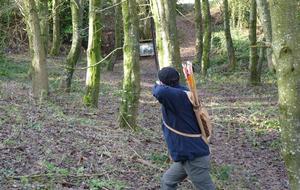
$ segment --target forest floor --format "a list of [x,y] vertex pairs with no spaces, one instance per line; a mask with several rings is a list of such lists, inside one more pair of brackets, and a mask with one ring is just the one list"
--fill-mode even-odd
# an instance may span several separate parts
[[[49,58],[48,62],[51,93],[48,100],[41,102],[33,100],[30,94],[30,81],[27,75],[29,57],[25,55],[10,55],[9,60],[1,62],[0,85],[0,189],[63,189],[67,190],[92,189],[121,189],[142,190],[159,189],[160,177],[169,165],[166,147],[161,133],[160,106],[151,95],[151,88],[157,76],[153,59],[144,57],[141,61],[141,84],[142,88],[140,101],[138,121],[141,130],[135,131],[117,128],[118,111],[120,100],[123,71],[121,63],[116,65],[114,72],[101,72],[101,89],[98,109],[88,109],[81,103],[84,92],[85,70],[76,70],[71,93],[68,94],[58,91],[59,79],[62,73],[62,57],[54,58]],[[200,96],[211,114],[214,126],[214,134],[211,145],[212,169],[213,179],[219,189],[232,190],[248,189],[253,190],[287,190],[287,178],[280,152],[280,146],[277,104],[277,87],[273,76],[265,73],[262,78],[263,84],[256,87],[247,85],[248,73],[246,69],[240,68],[235,73],[225,73],[216,67],[215,72],[211,72],[206,80],[198,78]],[[191,60],[194,53],[193,25],[182,19],[178,20],[181,42],[181,54],[183,60]],[[191,183],[187,180],[181,184],[179,189],[185,190],[192,189]],[[77,67],[85,67],[84,59]]]

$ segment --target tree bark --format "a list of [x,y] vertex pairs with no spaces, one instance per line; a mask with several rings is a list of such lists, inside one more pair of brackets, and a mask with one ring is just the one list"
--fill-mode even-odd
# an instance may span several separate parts
[[195,68],[199,68],[200,71],[201,66],[203,47],[203,28],[202,17],[201,4],[201,0],[195,0],[194,8],[195,10],[195,16],[194,14],[195,20],[196,40],[195,51],[195,57],[193,63]]
[[299,0],[292,0],[288,1],[278,0],[270,0],[270,8],[272,23],[272,35],[273,39],[272,43],[273,55],[275,59],[275,64],[277,77],[279,98],[280,123],[281,127],[282,148],[282,152],[286,167],[289,179],[289,183],[291,190],[300,190],[300,147],[299,149],[300,141],[300,65],[300,13]]
[[[183,76],[181,65],[180,51],[179,46],[177,34],[176,17],[176,5],[173,1],[157,0],[151,0],[151,7],[154,19],[156,32],[156,41],[157,49],[159,64],[160,69],[164,67],[171,66],[176,68],[181,74]],[[182,81],[184,80],[184,77],[181,77]]]
[[120,108],[119,127],[136,129],[137,127],[136,121],[140,91],[140,79],[139,56],[139,22],[137,14],[137,5],[136,0],[127,0],[122,3],[123,26],[124,36],[124,47],[123,51],[124,61],[123,66],[124,70],[123,89],[122,100]]
[[84,104],[91,107],[98,107],[99,90],[100,84],[100,67],[101,65],[97,63],[102,59],[101,56],[101,13],[96,11],[101,9],[101,0],[90,0],[89,3],[89,36],[88,40],[87,59],[87,65],[88,67],[86,75],[86,93],[84,97]]
[[211,41],[211,18],[209,2],[208,0],[202,0],[202,8],[204,23],[204,35],[203,46],[202,65],[201,71],[203,76],[206,76],[208,68],[209,68],[210,64],[210,60],[209,55],[210,57]]
[[72,15],[72,31],[73,29],[72,38],[72,45],[65,62],[65,67],[66,65],[65,72],[63,78],[61,82],[61,89],[66,90],[64,91],[69,92],[71,87],[71,83],[75,66],[80,56],[81,50],[80,52],[81,45],[81,41],[80,30],[82,27],[82,16],[83,12],[82,7],[82,0],[71,0],[70,3]]
[[30,36],[32,41],[32,76],[32,81],[33,93],[34,97],[38,98],[42,98],[48,95],[48,76],[46,62],[46,57],[45,50],[42,37],[41,34],[41,29],[39,21],[37,7],[34,0],[24,0],[23,3],[23,9],[24,9],[28,25],[27,30],[28,36]]
[[36,1],[36,5],[38,10],[38,16],[40,21],[41,35],[43,42],[45,51],[45,55],[47,56],[48,50],[48,45],[49,27],[49,20],[48,15],[49,17],[48,4],[48,0],[34,0]]
[[260,84],[260,77],[258,71],[258,61],[257,42],[257,38],[256,33],[257,25],[256,27],[257,21],[257,9],[256,2],[255,0],[251,0],[250,22],[249,29],[250,50],[250,62],[249,66],[250,72],[250,82],[252,85],[256,85]]
[[[272,42],[272,36],[271,19],[269,7],[269,2],[266,0],[256,0],[258,9],[259,16],[262,22],[263,29],[264,33],[264,36],[266,40],[266,42],[269,46]],[[270,70],[274,70],[275,69],[273,64],[272,57],[272,51],[269,47],[266,52],[267,52],[267,56],[268,66],[270,69]]]
[[[114,27],[115,31],[114,36],[115,34],[115,40],[114,45],[115,49],[118,48],[122,47],[122,24],[123,26],[122,19],[122,13],[121,0],[114,0],[114,4],[118,5],[114,7],[114,16],[115,20]],[[122,51],[123,50],[117,50],[112,56],[111,61],[108,63],[107,68],[108,71],[113,71],[114,66],[116,62]]]
[[60,32],[60,6],[61,8],[60,2],[61,4],[60,0],[52,0],[52,15],[53,25],[52,42],[52,46],[50,54],[55,56],[59,54],[60,45],[61,41]]
[[231,35],[230,24],[230,18],[228,4],[228,0],[223,0],[224,12],[224,29],[226,41],[227,53],[229,62],[228,67],[229,70],[233,70],[236,66],[236,60],[234,48],[232,39]]

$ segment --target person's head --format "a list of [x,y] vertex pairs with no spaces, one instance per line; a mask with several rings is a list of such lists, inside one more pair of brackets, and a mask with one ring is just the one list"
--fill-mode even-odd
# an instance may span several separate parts
[[166,85],[171,86],[175,86],[179,84],[179,80],[180,78],[179,74],[175,68],[171,67],[166,67],[162,68],[162,69],[158,71],[158,77],[161,82]]

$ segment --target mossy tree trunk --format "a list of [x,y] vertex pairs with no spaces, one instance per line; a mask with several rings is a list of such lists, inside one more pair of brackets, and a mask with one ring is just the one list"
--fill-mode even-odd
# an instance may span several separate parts
[[300,52],[300,11],[299,0],[292,0],[288,1],[280,0],[270,0],[270,8],[272,23],[272,35],[273,39],[272,43],[273,55],[275,59],[275,64],[277,77],[279,98],[280,123],[281,127],[282,147],[282,152],[286,167],[289,179],[289,183],[291,190],[299,190],[300,188],[300,124]]
[[257,7],[256,2],[255,0],[251,0],[251,4],[249,29],[250,50],[250,61],[249,65],[250,73],[250,82],[252,85],[256,85],[260,84],[260,76],[258,70],[258,61],[257,42],[256,30],[257,28]]
[[[269,7],[269,2],[266,0],[256,0],[258,9],[259,16],[262,23],[264,34],[264,36],[266,40],[266,44],[269,45],[272,43],[272,36],[271,19]],[[273,64],[272,57],[272,52],[271,48],[268,48],[267,50],[266,48],[267,56],[268,65],[271,71],[275,69]]]
[[40,21],[41,35],[43,42],[46,56],[47,56],[48,50],[48,45],[49,27],[49,17],[48,4],[48,0],[35,0],[38,10],[38,16]]
[[201,4],[201,0],[195,0],[194,8],[195,12],[195,16],[194,14],[195,20],[196,40],[195,51],[195,55],[193,63],[195,68],[199,68],[200,71],[202,58],[203,46],[203,28],[202,17]]
[[71,48],[67,56],[65,63],[65,70],[64,75],[62,78],[61,84],[60,88],[68,92],[70,91],[72,79],[74,71],[76,64],[77,63],[80,56],[81,50],[81,38],[80,31],[82,27],[83,12],[82,7],[82,0],[71,0],[70,2],[72,17],[72,31],[73,29],[72,36],[72,43]]
[[229,62],[228,67],[229,70],[233,70],[236,66],[236,60],[234,48],[232,39],[231,35],[230,24],[230,17],[228,5],[228,0],[223,0],[224,12],[224,29],[226,41],[227,53]]
[[32,71],[32,81],[33,93],[34,97],[38,98],[42,98],[48,95],[48,77],[46,61],[46,55],[42,37],[41,32],[41,28],[39,20],[37,7],[35,1],[33,0],[25,0],[23,1],[22,2],[23,9],[25,12],[25,17],[27,21],[27,33],[31,40],[32,52],[32,67],[31,65]]
[[127,0],[122,3],[123,26],[124,36],[124,46],[123,51],[124,61],[123,66],[124,70],[123,89],[121,106],[120,107],[119,126],[125,128],[129,128],[136,129],[137,127],[136,120],[138,108],[138,104],[140,92],[140,79],[139,56],[139,22],[137,14],[138,7],[137,6],[136,0]]
[[[114,36],[115,41],[114,44],[115,49],[118,48],[122,47],[122,39],[123,41],[122,34],[123,34],[122,29],[122,24],[123,26],[122,19],[122,11],[121,0],[114,0],[114,4],[118,5],[114,7],[114,27],[115,31]],[[107,69],[109,71],[113,71],[114,66],[116,62],[122,51],[123,50],[117,50],[112,56],[111,61],[108,62]]]
[[50,54],[55,56],[59,54],[60,45],[61,41],[60,32],[60,16],[61,4],[61,0],[52,0],[52,16],[53,24],[52,41],[52,46]]
[[[181,76],[184,76],[181,67],[181,63],[180,52],[177,34],[176,17],[176,5],[175,1],[155,0],[151,0],[151,7],[154,19],[156,32],[156,42],[158,58],[160,68],[171,66],[175,67],[180,73],[181,71]],[[184,77],[180,78],[184,80]]]
[[211,27],[211,18],[209,1],[207,0],[202,0],[202,10],[203,14],[204,32],[203,47],[202,62],[202,66],[201,71],[203,76],[206,76],[208,68],[209,68],[210,64],[210,60],[209,55],[210,57],[211,41],[211,32],[212,34]]
[[102,59],[101,54],[101,15],[100,11],[96,11],[101,9],[101,0],[89,0],[89,35],[88,39],[87,60],[87,67],[88,67],[86,75],[86,93],[84,97],[84,104],[88,106],[94,107],[98,107],[99,90],[100,84],[100,67],[101,65],[97,63]]

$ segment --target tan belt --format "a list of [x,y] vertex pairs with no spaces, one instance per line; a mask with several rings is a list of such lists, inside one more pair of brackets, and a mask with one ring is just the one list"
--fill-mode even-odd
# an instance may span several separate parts
[[164,120],[163,119],[163,123],[165,126],[166,127],[173,132],[179,135],[187,137],[197,138],[201,137],[201,134],[190,134],[182,132],[179,131],[172,128],[166,124]]

